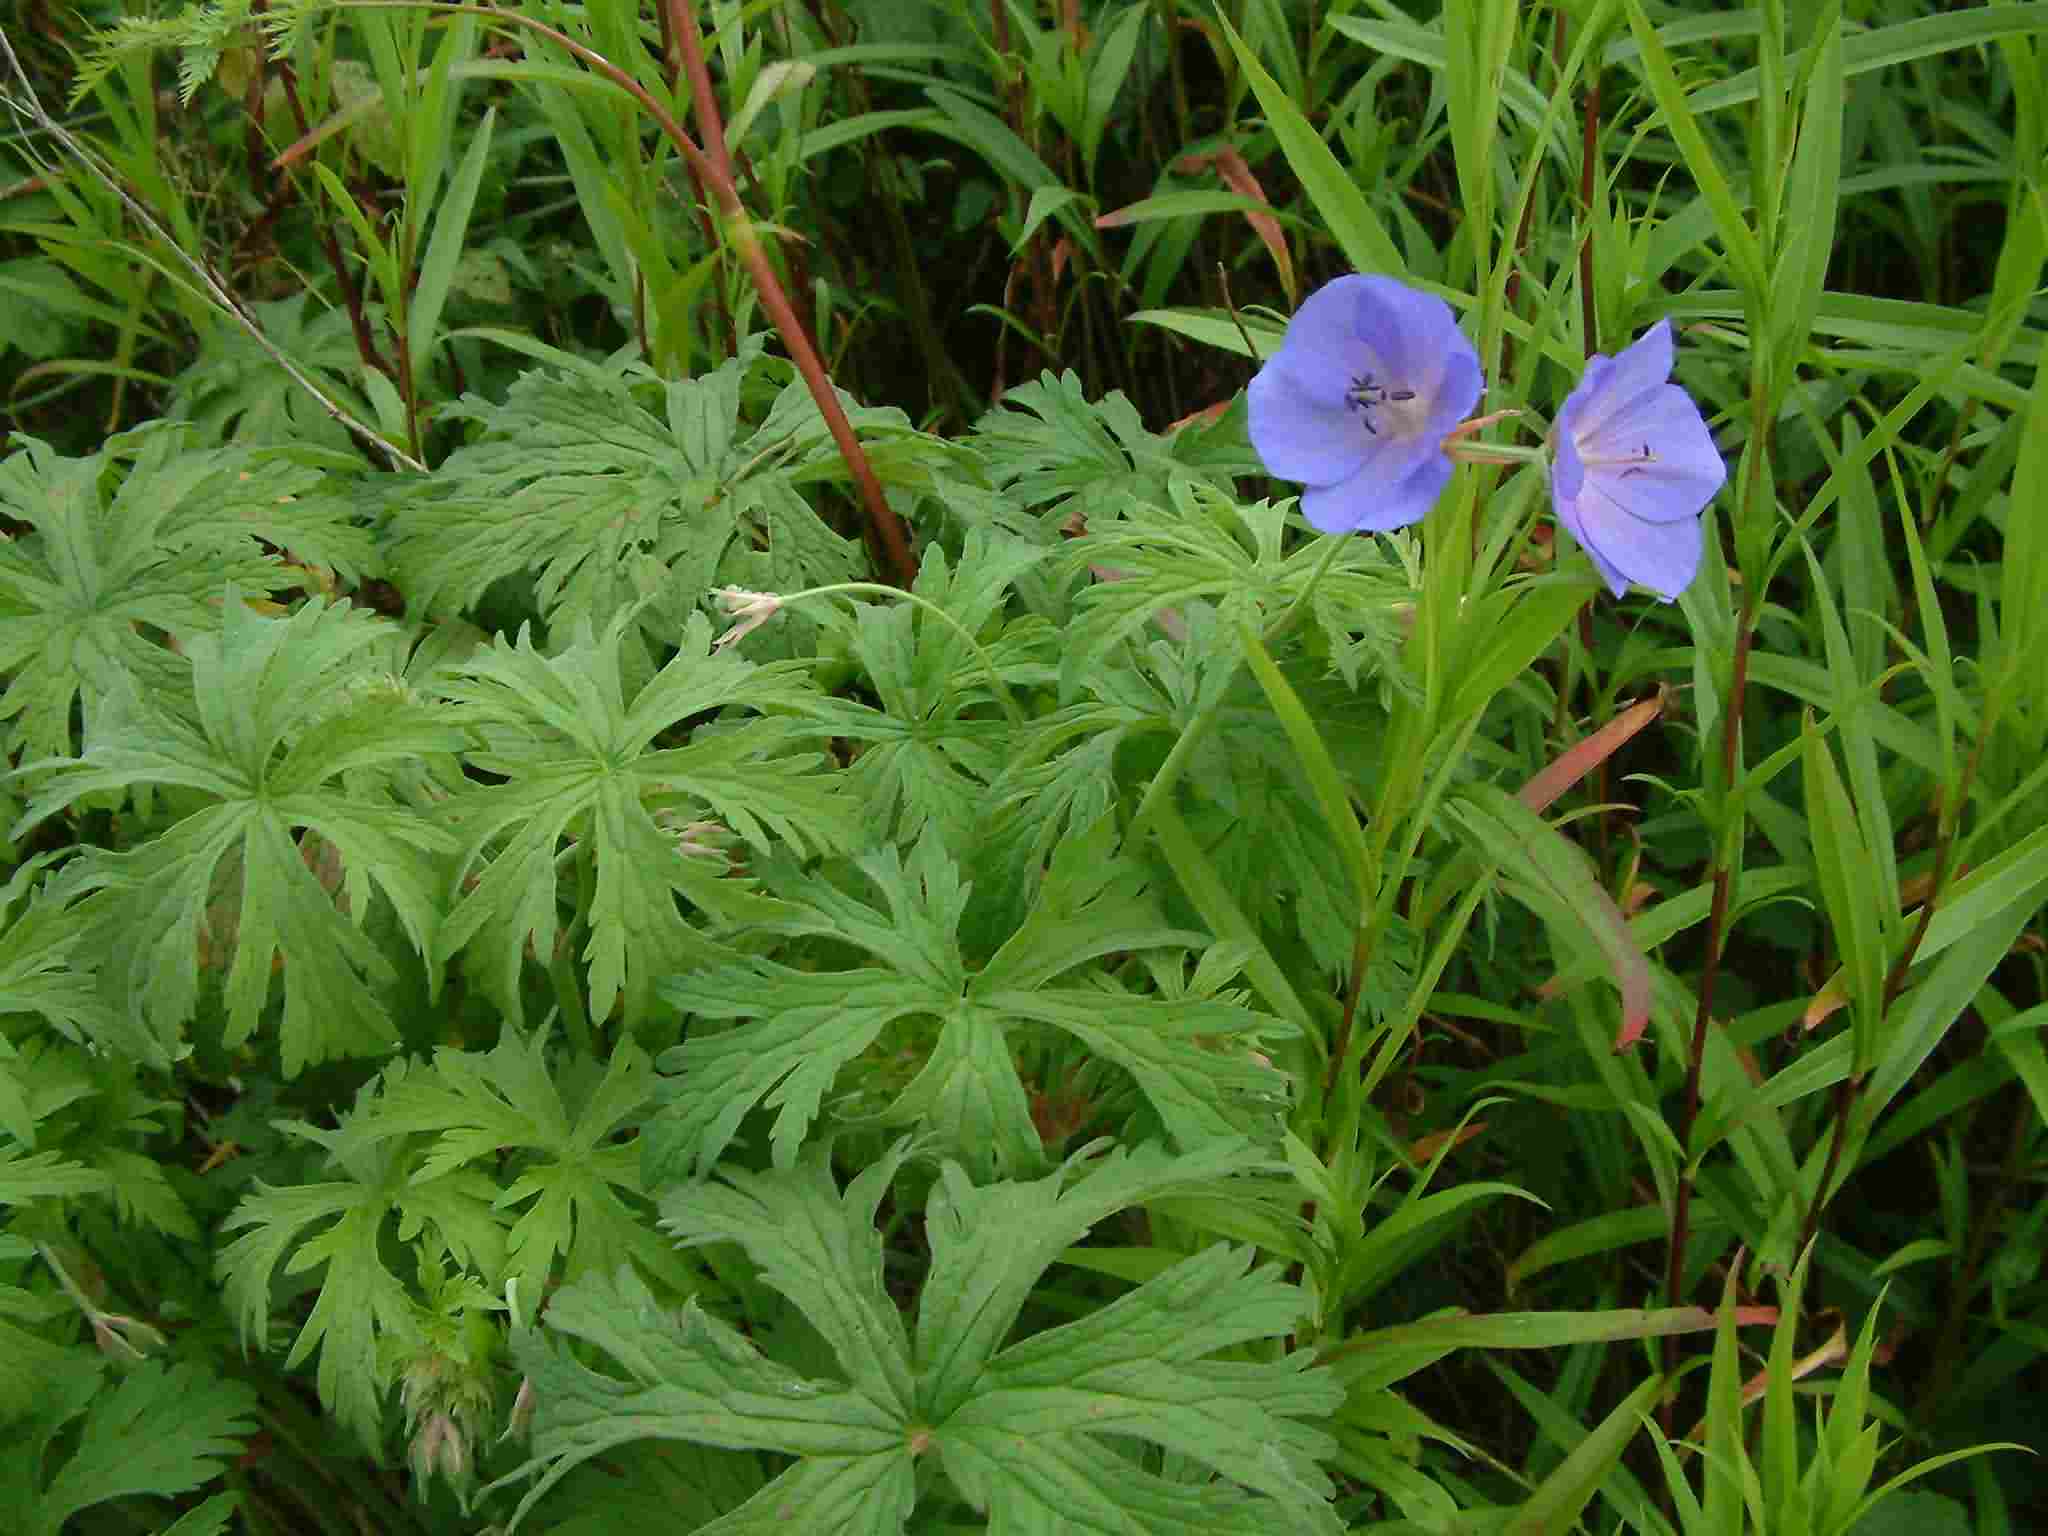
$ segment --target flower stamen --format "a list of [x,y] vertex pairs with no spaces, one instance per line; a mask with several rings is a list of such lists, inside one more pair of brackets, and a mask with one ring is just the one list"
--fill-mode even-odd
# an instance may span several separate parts
[[1638,452],[1606,457],[1583,456],[1583,461],[1590,466],[1605,467],[1623,465],[1617,478],[1623,479],[1642,474],[1647,466],[1659,460],[1649,441],[1645,441]]
[[1371,415],[1373,409],[1389,403],[1408,403],[1416,398],[1415,390],[1391,389],[1376,382],[1372,374],[1368,372],[1353,377],[1345,398],[1346,404],[1360,415],[1361,423],[1369,434],[1377,436],[1378,432]]

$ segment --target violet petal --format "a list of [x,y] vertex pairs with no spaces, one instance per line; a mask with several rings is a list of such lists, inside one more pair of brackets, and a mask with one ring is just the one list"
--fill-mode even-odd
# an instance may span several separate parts
[[1341,484],[1305,488],[1301,500],[1303,515],[1311,525],[1326,533],[1390,532],[1418,521],[1428,513],[1450,479],[1453,467],[1449,459],[1440,453],[1420,459],[1405,477],[1388,482],[1381,474],[1377,460]]

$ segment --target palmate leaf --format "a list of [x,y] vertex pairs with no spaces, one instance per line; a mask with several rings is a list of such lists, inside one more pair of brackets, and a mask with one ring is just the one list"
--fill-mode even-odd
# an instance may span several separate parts
[[[56,1536],[74,1514],[110,1500],[135,1496],[172,1497],[214,1479],[256,1430],[256,1393],[247,1384],[223,1379],[191,1363],[145,1362],[109,1386],[102,1383],[102,1360],[89,1352],[71,1352],[44,1382],[29,1423],[8,1425],[8,1471],[0,1474],[0,1526],[21,1536]],[[48,1466],[52,1440],[62,1428],[84,1415],[71,1454],[58,1465]]]
[[520,1018],[520,979],[528,943],[544,964],[554,954],[562,927],[557,874],[565,845],[572,845],[590,880],[585,951],[593,1016],[605,1018],[618,1006],[629,1026],[648,1014],[655,978],[700,964],[720,953],[696,924],[756,921],[771,907],[713,861],[680,847],[677,829],[706,818],[723,822],[759,853],[783,844],[800,854],[850,843],[857,832],[852,810],[789,719],[735,718],[698,726],[681,739],[683,723],[716,711],[802,710],[816,702],[800,664],[757,666],[713,649],[708,621],[694,619],[676,656],[637,691],[627,684],[621,649],[635,616],[628,610],[594,638],[587,633],[556,656],[541,655],[527,635],[477,652],[449,673],[443,685],[483,740],[470,762],[502,780],[459,795],[450,809],[467,837],[457,878],[469,882],[441,932],[439,957],[469,952],[485,986],[510,1018]]
[[[849,578],[860,572],[861,550],[826,526],[796,488],[805,481],[837,475],[837,451],[800,384],[788,385],[758,428],[741,420],[743,390],[771,365],[752,343],[736,358],[702,377],[665,382],[644,371],[525,374],[511,387],[503,406],[469,395],[447,412],[480,424],[481,434],[440,465],[426,495],[409,494],[393,520],[397,577],[413,603],[427,610],[471,607],[495,580],[520,572],[536,572],[541,609],[553,626],[602,625],[660,588],[702,594],[722,580],[759,583],[764,574],[786,588]],[[899,422],[895,413],[856,412],[861,425]]]
[[[1226,491],[1182,476],[1171,481],[1160,497],[1122,503],[1115,518],[1098,518],[1066,550],[1073,568],[1099,567],[1119,572],[1119,579],[1088,586],[1077,600],[1078,617],[1062,650],[1062,692],[1076,693],[1112,646],[1136,634],[1163,611],[1215,603],[1229,633],[1240,615],[1276,617],[1305,590],[1329,551],[1324,540],[1312,539],[1287,548],[1286,503],[1239,503]],[[1339,667],[1354,681],[1363,654],[1391,659],[1399,651],[1401,612],[1415,600],[1415,580],[1383,551],[1381,540],[1351,540],[1343,545],[1315,588],[1312,609]]]
[[733,1451],[707,1445],[688,1446],[649,1440],[636,1445],[613,1447],[601,1461],[583,1463],[568,1473],[535,1508],[531,1530],[550,1536],[619,1536],[620,1531],[690,1532],[744,1503],[767,1479],[752,1451]]
[[[0,1206],[41,1198],[70,1202],[67,1218],[92,1220],[105,1233],[109,1207],[127,1239],[143,1226],[180,1239],[198,1240],[199,1228],[160,1164],[141,1150],[183,1106],[151,1095],[137,1061],[116,1051],[41,1036],[12,1047],[0,1040],[0,1129],[26,1147],[42,1144],[47,1150],[23,1163],[13,1160],[12,1148],[0,1153]],[[39,1167],[48,1171],[17,1180],[15,1176]],[[24,1137],[17,1118],[34,1134]]]
[[[908,842],[934,825],[956,857],[968,858],[982,829],[987,790],[1014,749],[1017,730],[999,709],[990,664],[1006,689],[1033,687],[1051,680],[1058,633],[1041,618],[1013,619],[992,636],[987,633],[1014,585],[1048,553],[1007,534],[971,529],[956,566],[936,543],[926,550],[913,591],[952,617],[958,628],[909,603],[862,604],[828,622],[843,626],[876,706],[849,697],[818,700],[813,714],[832,735],[864,744],[846,776],[866,805],[870,836]],[[979,654],[962,631],[985,638]]]
[[[25,860],[1,889],[0,893],[0,1015],[39,1016],[47,1026],[74,1042],[91,1039],[120,1054],[136,1056],[161,1069],[170,1066],[170,1053],[143,1031],[125,1027],[123,1016],[107,1006],[90,971],[72,967],[82,934],[74,915],[46,896],[33,900],[30,894],[50,855]],[[36,1140],[35,1125],[41,1117],[30,1072],[14,1042],[0,1033],[0,1130],[32,1150]]]
[[[983,808],[975,866],[978,880],[989,870],[1015,888],[1032,879],[1060,840],[1145,787],[1148,761],[1156,764],[1199,713],[1214,708],[1214,726],[1196,748],[1182,777],[1188,825],[1244,909],[1267,921],[1273,942],[1305,945],[1310,958],[1332,976],[1343,976],[1351,960],[1357,918],[1341,895],[1347,888],[1343,862],[1295,752],[1274,728],[1270,706],[1241,665],[1238,643],[1200,610],[1189,610],[1185,637],[1115,645],[1080,675],[1080,699],[1030,724],[992,790],[993,808]],[[1318,722],[1347,765],[1371,760],[1370,744],[1386,712],[1333,678],[1316,679],[1311,664],[1290,657],[1285,667],[1295,688],[1316,698]],[[1384,982],[1407,993],[1396,962],[1405,957],[1404,931],[1376,953],[1367,995],[1378,1012]]]
[[[1142,793],[1147,752],[1154,762],[1163,760],[1171,744],[1207,706],[1220,705],[1240,667],[1239,647],[1222,648],[1211,642],[1217,628],[1208,613],[1193,610],[1179,639],[1157,638],[1116,648],[1081,673],[1080,697],[1055,712],[1037,717],[1020,732],[985,807],[974,869],[982,884],[1001,881],[1001,900],[987,902],[1017,918],[1048,857],[1071,829],[1088,825],[1119,804],[1125,793]],[[1236,758],[1210,740],[1186,777],[1202,784],[1237,771]]]
[[540,1296],[554,1277],[556,1261],[570,1280],[592,1271],[607,1273],[631,1259],[654,1274],[673,1269],[673,1253],[654,1236],[651,1208],[641,1203],[638,1148],[613,1143],[613,1134],[634,1117],[652,1091],[652,1072],[647,1057],[629,1040],[620,1043],[603,1065],[587,1058],[557,1059],[551,1068],[540,1034],[527,1041],[510,1030],[489,1053],[440,1048],[430,1064],[396,1063],[385,1071],[379,1094],[349,1119],[332,1143],[337,1153],[351,1153],[390,1138],[432,1137],[414,1179],[429,1180],[475,1165],[504,1188],[494,1201],[501,1213],[519,1212],[507,1235],[507,1274],[522,1281],[524,1295]]
[[49,1151],[25,1157],[17,1154],[10,1148],[0,1148],[0,1206],[22,1205],[34,1200],[74,1198],[104,1192],[110,1183],[103,1173]]
[[1014,1055],[1017,1034],[1052,1030],[1074,1037],[1127,1072],[1173,1139],[1184,1148],[1256,1130],[1271,1119],[1286,1093],[1286,1079],[1254,1055],[1257,1044],[1286,1032],[1279,1021],[1219,998],[1169,1000],[1133,993],[1106,979],[1067,980],[1067,974],[1111,952],[1200,946],[1203,937],[1164,923],[1138,866],[1117,856],[1113,826],[1105,819],[1061,847],[1023,924],[981,965],[971,967],[957,936],[969,892],[935,835],[923,838],[907,862],[892,848],[862,858],[859,867],[879,893],[879,907],[813,879],[770,928],[854,946],[877,963],[852,969],[808,970],[757,957],[678,977],[663,990],[673,1002],[700,1018],[744,1021],[720,1033],[701,1030],[661,1058],[663,1107],[645,1127],[646,1178],[655,1183],[712,1165],[757,1103],[779,1108],[771,1136],[778,1166],[790,1166],[837,1075],[899,1021],[917,1021],[915,1074],[890,1104],[863,1106],[886,1124],[921,1124],[953,1155],[980,1173],[1037,1169],[1044,1154]]
[[[837,1378],[804,1378],[763,1356],[750,1339],[694,1310],[664,1314],[630,1276],[564,1289],[546,1313],[547,1332],[583,1340],[623,1367],[624,1379],[581,1365],[561,1341],[528,1334],[516,1348],[537,1389],[533,1460],[515,1476],[539,1476],[520,1513],[573,1467],[613,1447],[648,1438],[777,1452],[795,1463],[741,1506],[698,1530],[718,1536],[786,1531],[795,1510],[807,1528],[896,1536],[923,1505],[942,1515],[950,1496],[986,1514],[991,1531],[1240,1536],[1341,1531],[1320,1466],[1336,1445],[1313,1421],[1338,1407],[1343,1391],[1303,1355],[1226,1363],[1209,1357],[1284,1334],[1300,1320],[1307,1299],[1272,1267],[1250,1272],[1250,1251],[1219,1246],[1185,1260],[1090,1317],[1003,1348],[1029,1296],[1061,1253],[1118,1210],[1173,1194],[1223,1195],[1249,1160],[1242,1146],[1222,1143],[1180,1158],[1149,1148],[1070,1165],[1039,1181],[975,1187],[956,1164],[946,1164],[926,1215],[933,1262],[911,1330],[882,1285],[883,1247],[874,1216],[904,1152],[900,1146],[839,1191],[821,1152],[772,1173],[730,1172],[722,1183],[675,1188],[663,1202],[664,1225],[686,1244],[739,1243],[771,1286],[812,1321],[840,1366]],[[941,1478],[918,1477],[918,1462],[936,1455]]]
[[[428,1260],[481,1271],[495,1285],[502,1273],[505,1234],[491,1207],[498,1187],[471,1169],[423,1176],[418,1146],[406,1140],[388,1139],[365,1146],[350,1138],[348,1121],[336,1133],[297,1123],[281,1125],[289,1135],[329,1147],[344,1179],[274,1188],[259,1182],[223,1225],[223,1231],[240,1233],[218,1253],[217,1267],[245,1342],[261,1342],[268,1332],[273,1276],[281,1262],[287,1275],[319,1270],[320,1291],[292,1346],[286,1365],[294,1366],[318,1350],[317,1386],[322,1401],[346,1429],[374,1448],[392,1365],[423,1341],[422,1314],[407,1284],[385,1264],[385,1250],[393,1236],[417,1244]],[[372,1102],[373,1087],[358,1104],[358,1115]]]
[[0,541],[0,673],[7,677],[0,718],[9,722],[4,747],[31,759],[74,751],[72,712],[81,703],[89,726],[109,694],[129,685],[165,701],[187,693],[190,676],[182,660],[153,635],[181,643],[216,627],[215,607],[224,581],[259,591],[291,588],[304,578],[263,549],[258,540],[360,575],[370,555],[367,534],[342,522],[340,503],[318,491],[323,476],[311,456],[239,449],[197,450],[188,429],[159,425],[112,437],[95,456],[67,459],[34,438],[0,464],[0,514],[30,526],[30,533]]
[[[348,309],[339,305],[317,304],[304,291],[273,302],[252,302],[246,306],[264,338],[262,345],[238,324],[217,324],[201,338],[199,353],[180,369],[165,407],[167,415],[192,420],[207,442],[237,441],[258,444],[315,444],[345,452],[351,446],[348,434],[304,388],[288,387],[274,359],[279,351],[320,384],[320,388],[368,421],[376,413],[350,386],[363,368]],[[379,306],[365,305],[364,318],[372,328],[381,327],[385,319]]]
[[[257,615],[230,586],[216,628],[188,640],[195,720],[188,722],[132,691],[116,698],[82,757],[48,766],[23,819],[27,826],[86,796],[145,785],[176,786],[206,802],[153,840],[125,853],[89,849],[61,873],[54,894],[73,899],[90,947],[107,956],[133,1015],[166,1040],[195,1009],[202,946],[232,952],[224,988],[228,1046],[249,1039],[264,1011],[279,958],[285,956],[280,1051],[287,1076],[313,1061],[387,1048],[397,1036],[378,989],[391,963],[357,924],[374,893],[390,903],[409,939],[426,953],[436,920],[434,854],[454,840],[380,788],[380,777],[425,755],[453,751],[464,739],[427,705],[374,670],[374,654],[391,627],[371,613],[314,601],[285,619]],[[340,860],[347,913],[309,865],[304,833],[313,833]],[[208,916],[220,875],[239,876],[234,933],[216,932]]]
[[1115,516],[1130,501],[1165,502],[1168,483],[1177,476],[1203,477],[1222,489],[1235,476],[1262,472],[1246,438],[1244,408],[1236,403],[1216,424],[1187,427],[1166,437],[1147,431],[1136,409],[1120,391],[1090,402],[1076,373],[1047,374],[1006,391],[999,407],[981,418],[970,441],[983,457],[992,478],[1025,506],[1045,506],[1049,522],[1079,517],[1088,524]]

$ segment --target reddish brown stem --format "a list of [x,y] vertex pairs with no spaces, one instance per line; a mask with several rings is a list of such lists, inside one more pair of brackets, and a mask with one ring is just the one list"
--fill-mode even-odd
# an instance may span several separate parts
[[715,89],[709,74],[693,9],[689,0],[664,0],[672,42],[681,49],[684,72],[691,88],[694,114],[704,141],[704,150],[724,180],[730,182],[732,178],[730,154],[726,143]]
[[1020,131],[1022,113],[1021,82],[1011,70],[1009,59],[1012,41],[1006,0],[990,0],[993,45],[1005,72],[1005,105],[1006,119],[1013,132]]
[[[711,194],[768,315],[814,399],[860,493],[867,515],[866,530],[885,573],[899,586],[909,587],[917,574],[906,527],[888,502],[810,339],[798,319],[752,225],[729,173],[700,147],[670,111],[625,70],[587,46],[535,18],[493,7],[442,3],[431,7],[444,13],[478,15],[496,24],[525,28],[550,40],[632,97],[677,148]],[[413,8],[414,0],[351,0],[354,4],[379,7],[390,4]],[[685,28],[680,40],[687,50],[695,50],[694,28]],[[708,104],[709,122],[717,123],[715,102]]]
[[1863,1081],[1859,1075],[1844,1078],[1837,1085],[1833,1096],[1829,1148],[1818,1184],[1804,1219],[1798,1252],[1803,1252],[1815,1238],[1828,1191],[1837,1173],[1846,1135],[1846,1126]]
[[1887,1011],[1903,987],[1905,979],[1929,928],[1948,878],[1958,824],[1971,794],[1984,749],[1996,719],[1995,706],[1983,719],[1946,815],[1942,817],[1934,872],[1914,932],[1886,979],[1882,996],[1882,1006]]
[[[1725,946],[1733,872],[1717,848],[1705,954],[1687,1063],[1683,1108],[1677,1135],[1680,1153],[1667,1260],[1666,1292],[1668,1305],[1681,1306],[1685,1255],[1689,1242],[1693,1182],[1683,1160],[1690,1157],[1690,1140],[1699,1111],[1703,1062],[1711,1020],[1716,981]],[[1740,733],[1746,690],[1746,677],[1753,634],[1753,619],[1745,602],[1739,623],[1723,723],[1721,782],[1724,798],[1731,794],[1740,757]],[[1660,1406],[1660,1419],[1668,1437],[1675,1428],[1675,1398],[1668,1395]],[[1668,1337],[1662,1348],[1666,1376],[1677,1370],[1677,1339]]]
[[1348,1053],[1357,1010],[1360,1002],[1365,973],[1370,963],[1371,953],[1368,922],[1360,922],[1355,937],[1351,971],[1339,1027],[1328,1064],[1324,1092],[1326,1103],[1333,1094]]
[[[721,168],[727,181],[733,181],[730,156],[723,132],[722,122],[692,9],[686,0],[665,0],[657,9],[662,21],[664,61],[672,84],[679,54],[681,68],[690,83],[693,103],[707,156]],[[699,216],[708,242],[717,246],[716,230],[706,205],[713,197],[695,163],[687,165],[698,196]],[[737,353],[739,340],[736,318],[730,311],[722,283],[713,285],[720,318],[732,350]]]
[[[351,275],[330,222],[320,221],[318,239],[337,282],[361,361],[397,382],[396,370],[381,353],[370,330],[361,291]],[[288,59],[277,61],[278,77],[285,100],[302,142],[311,132],[310,121],[297,88],[295,70]],[[260,130],[260,100],[252,109],[252,132]],[[272,169],[289,176],[289,158],[281,157]],[[254,0],[251,12],[260,14],[266,8],[262,0]],[[264,78],[261,67],[256,78]]]

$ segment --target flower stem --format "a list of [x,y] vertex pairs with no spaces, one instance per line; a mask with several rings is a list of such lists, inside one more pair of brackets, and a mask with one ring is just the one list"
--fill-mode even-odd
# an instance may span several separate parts
[[1443,441],[1443,452],[1455,462],[1500,465],[1545,462],[1549,456],[1547,444],[1531,446],[1467,441],[1478,432],[1493,424],[1524,415],[1523,410],[1510,408],[1469,419],[1452,428]]

